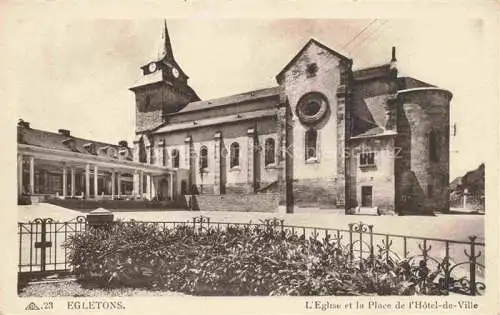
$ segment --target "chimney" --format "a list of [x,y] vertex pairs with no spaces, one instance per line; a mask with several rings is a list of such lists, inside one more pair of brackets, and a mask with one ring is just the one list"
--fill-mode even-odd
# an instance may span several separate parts
[[30,127],[30,123],[23,120],[24,119],[19,119],[18,122],[18,126],[20,127],[29,129]]
[[394,45],[392,48],[392,54],[390,64],[390,68],[391,72],[394,77],[397,77],[398,72],[397,65],[396,52],[396,48]]
[[126,140],[122,140],[118,142],[118,145],[121,147],[128,147],[128,142]]
[[58,132],[60,134],[68,137],[72,136],[70,134],[70,131],[66,129],[59,129]]

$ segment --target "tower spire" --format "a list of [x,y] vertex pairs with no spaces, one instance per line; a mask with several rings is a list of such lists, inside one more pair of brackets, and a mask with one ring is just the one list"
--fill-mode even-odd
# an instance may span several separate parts
[[163,57],[168,58],[173,60],[173,52],[171,44],[167,26],[167,22],[165,18],[164,21],[164,23],[163,40],[164,41],[163,46],[163,51],[162,53]]

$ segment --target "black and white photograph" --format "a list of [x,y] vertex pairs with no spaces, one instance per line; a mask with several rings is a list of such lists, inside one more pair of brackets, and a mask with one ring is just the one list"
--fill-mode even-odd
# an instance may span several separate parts
[[181,18],[157,12],[154,18],[47,19],[35,22],[25,19],[12,20],[18,41],[6,45],[11,58],[5,74],[17,72],[8,85],[16,115],[6,123],[16,130],[12,185],[18,204],[9,210],[18,219],[6,255],[15,258],[15,295],[25,311],[126,311],[128,298],[194,301],[201,297],[213,299],[303,297],[295,313],[398,311],[414,312],[443,311],[454,313],[479,312],[481,298],[496,292],[496,264],[491,264],[497,240],[485,237],[487,221],[498,221],[485,180],[499,172],[488,156],[496,149],[498,129],[493,67],[488,21],[479,17],[439,18]]

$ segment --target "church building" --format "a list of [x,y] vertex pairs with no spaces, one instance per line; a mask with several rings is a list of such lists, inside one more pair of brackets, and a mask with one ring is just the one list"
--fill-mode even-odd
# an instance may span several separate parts
[[[276,211],[281,207],[291,214],[296,208],[325,209],[342,209],[348,213],[369,209],[381,214],[429,213],[436,210],[446,211],[449,207],[449,111],[451,92],[413,78],[398,76],[395,47],[385,64],[361,69],[353,69],[353,60],[337,52],[314,39],[310,39],[276,76],[276,86],[203,101],[188,84],[188,76],[175,59],[167,28],[165,24],[163,45],[158,58],[147,61],[140,67],[141,77],[131,89],[135,96],[136,116],[135,137],[130,160],[122,159],[130,168],[131,194],[139,198],[156,199],[186,198],[191,208],[205,210]],[[116,178],[111,185],[115,187]]]
[[198,204],[232,204],[244,194],[245,203],[261,204],[258,199],[273,200],[265,195],[278,194],[280,203],[291,213],[294,207],[332,208],[353,209],[359,207],[378,208],[381,213],[421,212],[448,209],[449,157],[449,106],[452,94],[448,91],[410,77],[398,77],[395,49],[392,49],[392,57],[386,64],[353,71],[353,61],[312,38],[276,76],[277,86],[209,100],[201,100],[189,85],[187,75],[175,60],[166,25],[164,31],[164,46],[158,59],[149,61],[142,66],[142,80],[130,89],[135,93],[136,107],[136,138],[134,142],[135,161],[186,170],[185,177],[178,177],[182,194],[200,195]]

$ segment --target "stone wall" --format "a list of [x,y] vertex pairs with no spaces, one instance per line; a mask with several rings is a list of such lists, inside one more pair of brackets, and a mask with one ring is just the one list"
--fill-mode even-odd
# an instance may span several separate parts
[[336,178],[314,178],[310,179],[297,179],[293,181],[293,196],[294,204],[299,207],[314,207],[326,209],[333,209],[344,208],[344,190],[345,192],[344,182]]
[[[163,113],[170,112],[181,106],[186,104],[189,102],[189,98],[173,90],[174,89],[165,84],[158,84],[150,87],[142,88],[136,91],[135,100],[136,98],[136,132],[140,132],[146,130],[159,126],[163,121]],[[149,104],[147,104],[146,100],[149,96]]]
[[[394,203],[395,201],[395,189],[394,160],[396,159],[394,147],[394,136],[383,136],[383,137],[360,139],[352,139],[349,153],[350,159],[350,173],[348,191],[349,200],[348,204],[348,208],[354,208],[362,205],[362,187],[367,186],[372,188],[372,206],[380,209],[381,213],[388,214],[394,213],[395,209]],[[361,153],[367,153],[369,152],[374,153],[374,165],[370,166],[361,166],[359,161]]]
[[[267,139],[275,139],[275,161],[278,161],[279,147],[277,142],[276,123],[274,117],[264,117],[257,120],[249,121],[242,121],[229,124],[202,127],[188,130],[171,132],[166,134],[154,135],[154,143],[162,141],[164,145],[164,156],[165,166],[172,167],[172,153],[175,148],[180,154],[178,167],[190,170],[192,174],[189,187],[195,185],[200,192],[203,185],[203,193],[215,193],[214,185],[217,185],[216,181],[220,181],[221,193],[224,193],[224,188],[227,193],[236,192],[249,193],[252,179],[256,189],[260,187],[262,183],[266,183],[276,181],[280,170],[276,165],[265,165],[265,143]],[[240,150],[239,165],[231,168],[230,161],[231,143],[238,143]],[[203,145],[208,149],[208,167],[200,171],[200,151]],[[191,139],[191,160],[186,159],[187,149],[185,139]],[[215,158],[215,149],[219,150],[219,158]],[[254,136],[248,134],[250,129],[254,131]],[[220,137],[214,138],[217,133]],[[252,160],[249,159],[252,154]]]
[[227,194],[225,195],[197,195],[193,196],[192,204],[194,210],[207,211],[229,211],[252,212],[278,212],[279,194]]
[[[301,54],[284,74],[283,84],[285,93],[288,100],[293,118],[287,123],[293,126],[293,142],[290,152],[293,157],[293,171],[294,179],[307,179],[337,176],[337,154],[338,150],[337,119],[337,89],[340,83],[342,67],[339,57],[313,43]],[[318,161],[314,163],[305,162],[305,134],[308,128],[302,124],[296,115],[296,108],[300,98],[310,92],[322,93],[328,102],[328,112],[321,122],[312,127],[318,131]],[[307,74],[307,67],[312,64],[317,64],[317,72],[313,75]]]
[[[400,107],[398,121],[398,135],[397,147],[401,147],[401,157],[398,161],[396,167],[398,194],[397,203],[402,212],[429,213],[436,210],[445,211],[449,209],[449,102],[452,94],[447,91],[435,88],[423,88],[411,90],[400,91],[399,97]],[[435,162],[430,158],[429,135],[432,130],[439,133],[437,146],[438,152],[438,158]]]

